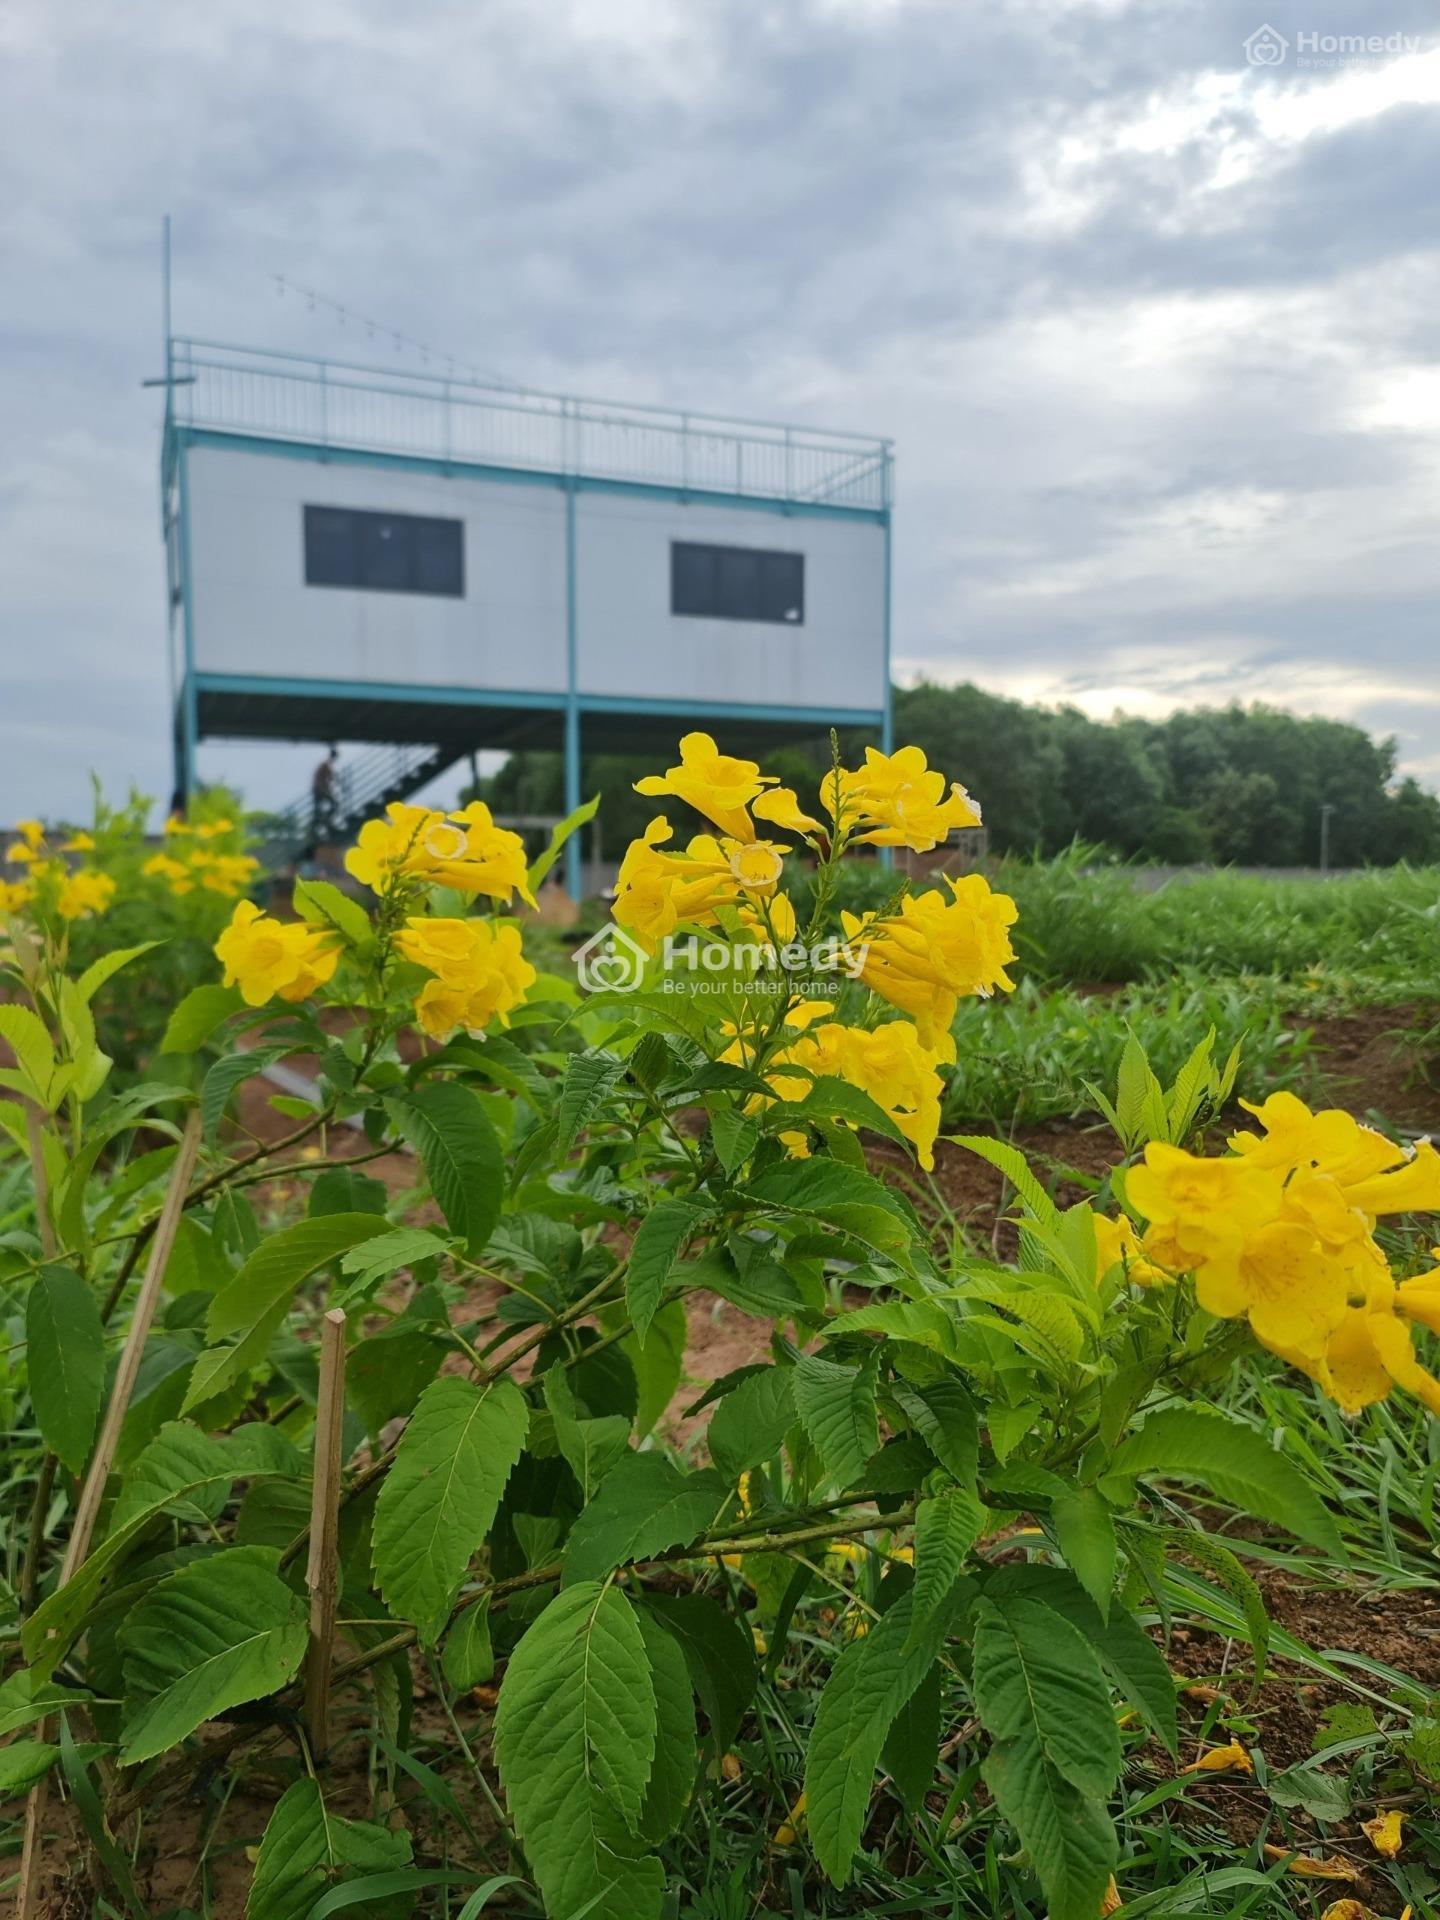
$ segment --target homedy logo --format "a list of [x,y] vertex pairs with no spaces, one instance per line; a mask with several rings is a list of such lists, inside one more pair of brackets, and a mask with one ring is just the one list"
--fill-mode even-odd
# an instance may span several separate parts
[[1283,64],[1289,49],[1289,40],[1266,22],[1242,42],[1248,63],[1254,66],[1277,66]]
[[[738,977],[744,979],[746,992],[804,992],[817,980],[834,986],[836,977],[860,979],[869,951],[868,944],[851,945],[835,937],[811,944],[797,940],[778,947],[765,940],[734,944],[724,939],[672,934],[664,937],[654,957],[654,986],[661,992],[715,992],[732,989]],[[588,992],[631,993],[641,987],[652,959],[627,931],[609,922],[573,951],[579,984]]]

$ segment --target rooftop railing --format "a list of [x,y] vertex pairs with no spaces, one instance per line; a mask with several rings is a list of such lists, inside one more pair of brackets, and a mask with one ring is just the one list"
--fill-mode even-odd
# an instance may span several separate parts
[[626,403],[597,401],[455,377],[397,371],[179,337],[172,342],[173,418],[180,424],[339,448],[374,450],[452,461],[652,484],[689,490],[872,509],[891,504],[892,443],[888,439]]

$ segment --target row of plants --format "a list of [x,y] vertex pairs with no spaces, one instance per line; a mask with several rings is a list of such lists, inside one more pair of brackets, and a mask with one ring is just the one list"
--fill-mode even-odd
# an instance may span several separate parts
[[[258,1842],[247,1911],[262,1920],[421,1900],[453,1913],[532,1896],[554,1920],[659,1920],[679,1868],[771,1722],[782,1665],[824,1676],[790,1730],[804,1783],[752,1863],[761,1883],[843,1888],[914,1847],[1004,1883],[1060,1920],[1090,1920],[1119,1900],[1113,1807],[1128,1752],[1178,1756],[1177,1684],[1151,1631],[1178,1560],[1204,1570],[1263,1644],[1263,1608],[1239,1555],[1175,1491],[1186,1486],[1333,1561],[1346,1556],[1335,1510],[1294,1450],[1212,1405],[1226,1383],[1288,1366],[1349,1414],[1407,1395],[1440,1409],[1423,1344],[1440,1323],[1440,1279],[1409,1216],[1440,1208],[1440,1157],[1276,1093],[1220,1154],[1203,1149],[1238,1071],[1206,1038],[1159,1074],[1132,1036],[1104,1103],[1123,1161],[1094,1199],[1061,1207],[1015,1149],[984,1134],[959,1138],[1008,1180],[1020,1242],[1014,1263],[974,1256],[867,1165],[867,1139],[932,1163],[949,1074],[977,1053],[985,1000],[1011,991],[1016,904],[979,875],[913,895],[896,876],[867,911],[845,908],[846,867],[877,845],[930,851],[973,806],[912,748],[832,769],[806,799],[696,733],[640,790],[666,803],[623,863],[614,919],[646,958],[629,979],[589,993],[530,959],[515,904],[530,900],[583,808],[534,865],[479,801],[453,813],[393,804],[346,858],[370,905],[319,880],[296,884],[293,920],[240,900],[215,940],[216,972],[172,1007],[155,1073],[118,1084],[94,1012],[122,980],[158,966],[153,934],[77,965],[73,926],[42,887],[6,906],[0,1280],[9,1332],[3,1522],[12,1670],[0,1689],[0,1779],[28,1797],[16,1904],[31,1913],[57,1806],[74,1808],[110,1909],[145,1914],[135,1868],[150,1808],[241,1775],[281,1789]],[[769,1345],[693,1399],[684,1386],[688,1317],[714,1299],[766,1324]],[[335,1762],[357,1740],[426,1794],[430,1825],[339,1804]],[[287,1130],[268,1144],[227,1122],[247,1082],[301,1055],[316,1093],[271,1096]],[[483,1812],[460,1804],[415,1721],[416,1673],[433,1685]],[[364,1167],[401,1152],[416,1171],[400,1201]],[[1215,1740],[1201,1771],[1249,1766],[1243,1743]],[[839,1601],[840,1635],[813,1643],[817,1598]],[[799,860],[813,873],[803,912],[784,884]],[[674,804],[707,823],[677,846]]]

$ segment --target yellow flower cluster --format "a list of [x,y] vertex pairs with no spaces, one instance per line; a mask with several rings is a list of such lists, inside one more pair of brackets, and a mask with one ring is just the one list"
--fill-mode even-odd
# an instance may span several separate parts
[[[768,1061],[764,1077],[778,1099],[793,1103],[804,1099],[816,1079],[835,1076],[863,1090],[893,1119],[902,1134],[914,1145],[922,1167],[934,1166],[934,1145],[940,1126],[942,1087],[935,1056],[922,1045],[914,1025],[899,1020],[868,1030],[832,1020],[833,1002],[801,999],[793,1002],[786,1016],[786,1029],[793,1037]],[[750,1064],[744,1043],[736,1036],[720,1058],[732,1064]],[[791,1153],[801,1158],[809,1151],[804,1133],[782,1133],[781,1137]],[[750,1103],[751,1108],[765,1103],[759,1094]]]
[[1236,1133],[1228,1156],[1207,1160],[1156,1142],[1125,1181],[1126,1202],[1148,1223],[1142,1242],[1144,1260],[1167,1273],[1193,1272],[1199,1304],[1220,1318],[1246,1317],[1258,1340],[1313,1379],[1348,1412],[1382,1400],[1397,1383],[1440,1413],[1440,1382],[1415,1359],[1411,1323],[1440,1331],[1440,1268],[1397,1283],[1373,1232],[1379,1215],[1440,1209],[1440,1154],[1425,1140],[1411,1154],[1339,1109],[1313,1112],[1293,1094],[1279,1093],[1249,1108],[1264,1131]]
[[303,922],[284,923],[262,913],[252,901],[239,902],[228,927],[222,932],[213,949],[225,968],[224,985],[238,985],[246,1004],[260,1006],[277,997],[291,1003],[302,1000],[333,977],[340,956],[337,936]]
[[440,885],[471,895],[482,894],[509,903],[516,893],[532,907],[535,902],[528,883],[524,843],[516,833],[495,826],[489,807],[478,800],[451,814],[393,801],[387,808],[387,819],[366,822],[345,861],[347,872],[377,893],[389,893],[399,885]]
[[210,843],[238,833],[235,823],[228,818],[190,823],[174,815],[166,822],[166,849],[149,856],[140,869],[146,878],[165,880],[174,896],[183,897],[199,888],[225,898],[236,898],[248,889],[261,869],[257,859],[240,851],[222,852]]
[[914,1019],[922,1042],[941,1059],[954,1061],[955,1049],[951,1028],[961,997],[988,996],[995,988],[1014,989],[1005,965],[1015,958],[1008,931],[1018,917],[1012,898],[993,892],[983,875],[971,874],[957,879],[945,876],[951,899],[934,890],[902,899],[899,914],[886,917],[843,915],[843,925],[850,950],[865,949],[859,977],[870,989]]
[[781,943],[794,937],[795,915],[789,900],[777,893],[786,849],[770,841],[750,839],[697,835],[682,853],[664,849],[674,832],[665,818],[658,815],[628,849],[618,872],[615,923],[628,929],[648,952],[681,923],[704,928],[716,924],[720,907],[740,906],[757,930],[765,933],[767,914]]
[[6,849],[6,857],[11,864],[29,867],[29,877],[22,881],[0,882],[0,920],[36,911],[52,911],[67,922],[105,914],[112,903],[117,886],[113,878],[96,867],[69,867],[61,854],[94,852],[95,842],[90,834],[78,831],[52,852],[41,822],[28,819],[17,824],[20,838]]
[[441,1039],[459,1027],[478,1031],[497,1018],[502,1026],[509,1025],[508,1015],[538,977],[535,969],[524,957],[519,929],[476,919],[410,917],[394,940],[401,955],[433,974],[416,1000],[416,1014],[424,1030]]

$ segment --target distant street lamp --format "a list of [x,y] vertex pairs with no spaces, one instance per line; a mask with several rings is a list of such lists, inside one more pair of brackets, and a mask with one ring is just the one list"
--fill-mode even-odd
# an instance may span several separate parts
[[1320,811],[1320,872],[1328,872],[1330,864],[1330,820],[1336,809],[1333,803],[1322,803]]

